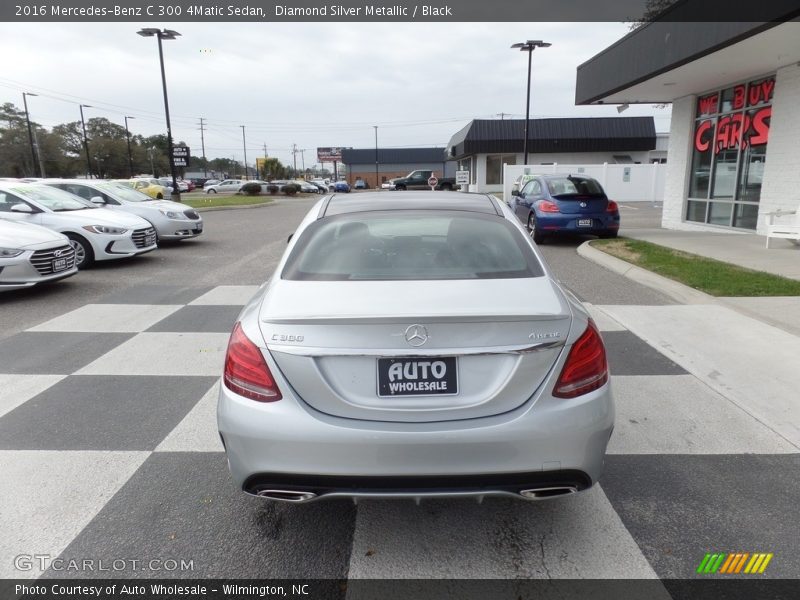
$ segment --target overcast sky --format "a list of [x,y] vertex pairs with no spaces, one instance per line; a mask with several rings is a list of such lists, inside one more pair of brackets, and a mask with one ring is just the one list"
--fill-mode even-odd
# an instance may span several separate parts
[[[483,24],[381,23],[337,24],[307,23],[175,23],[162,25],[182,33],[178,40],[163,42],[174,137],[200,155],[199,117],[206,118],[206,156],[243,158],[241,124],[246,126],[248,163],[262,155],[265,142],[269,155],[291,164],[291,145],[306,149],[306,167],[315,162],[317,146],[375,147],[373,124],[377,126],[380,147],[444,146],[453,134],[473,118],[497,118],[498,112],[524,118],[527,54],[509,49],[511,43],[538,38],[553,43],[551,48],[534,51],[531,116],[618,116],[614,106],[574,106],[576,67],[629,32],[622,23],[487,23]],[[85,111],[86,118],[103,116],[122,125],[124,114],[136,118],[129,123],[133,134],[165,133],[163,106],[156,39],[135,35],[142,26],[157,27],[158,23],[61,24],[0,24],[0,53],[4,57],[0,80],[0,101],[22,106],[22,90],[40,94],[28,100],[31,118],[46,127],[80,119],[78,103],[93,105]],[[624,116],[654,115],[657,131],[669,130],[669,109],[633,105]]]

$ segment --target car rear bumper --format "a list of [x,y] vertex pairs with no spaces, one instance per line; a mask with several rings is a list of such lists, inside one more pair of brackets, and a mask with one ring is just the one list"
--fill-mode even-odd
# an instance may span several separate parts
[[[556,216],[537,216],[537,227],[544,233],[557,233],[561,232],[570,233],[588,233],[592,234],[603,233],[618,231],[620,224],[619,216],[612,216],[601,212],[600,214],[576,215],[570,215],[560,214]],[[592,225],[586,225],[580,222],[590,220]]]
[[[614,407],[609,385],[573,400],[537,396],[511,412],[486,418],[428,423],[369,422],[330,416],[316,411],[287,393],[281,401],[263,404],[241,397],[220,384],[218,424],[235,484],[249,493],[264,495],[265,490],[306,491],[316,498],[326,496],[407,496],[518,495],[523,489],[569,487],[579,491],[594,485],[602,471],[606,447],[613,429]],[[551,381],[541,387],[550,390]]]

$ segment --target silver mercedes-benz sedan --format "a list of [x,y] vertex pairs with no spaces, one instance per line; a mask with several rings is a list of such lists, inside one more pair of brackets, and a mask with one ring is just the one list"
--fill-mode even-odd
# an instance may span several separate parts
[[234,480],[245,492],[270,499],[300,502],[326,497],[402,497],[503,495],[529,499],[550,498],[585,490],[598,481],[615,419],[605,349],[597,329],[578,300],[559,285],[528,235],[508,207],[492,196],[442,192],[414,192],[398,197],[370,191],[357,195],[328,195],[315,205],[297,229],[273,275],[240,314],[229,341],[218,405],[218,425]]

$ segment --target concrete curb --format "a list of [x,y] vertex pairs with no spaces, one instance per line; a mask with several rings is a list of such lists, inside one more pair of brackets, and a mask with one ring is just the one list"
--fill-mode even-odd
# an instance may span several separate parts
[[683,304],[717,304],[717,298],[705,293],[627,262],[597,249],[593,248],[590,244],[591,240],[583,243],[576,249],[579,255],[612,271],[658,291]]

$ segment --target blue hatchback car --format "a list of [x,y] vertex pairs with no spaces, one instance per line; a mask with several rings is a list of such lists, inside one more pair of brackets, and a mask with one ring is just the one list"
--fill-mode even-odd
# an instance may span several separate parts
[[557,175],[537,175],[528,181],[521,190],[512,191],[513,200],[511,207],[521,222],[525,224],[533,239],[537,244],[542,243],[547,236],[564,233],[579,234],[587,233],[606,238],[617,236],[620,223],[619,208],[616,202],[608,199],[601,185],[593,178],[583,176]]
[[334,188],[334,192],[344,192],[349,193],[351,190],[350,185],[345,181],[338,181],[333,184]]

